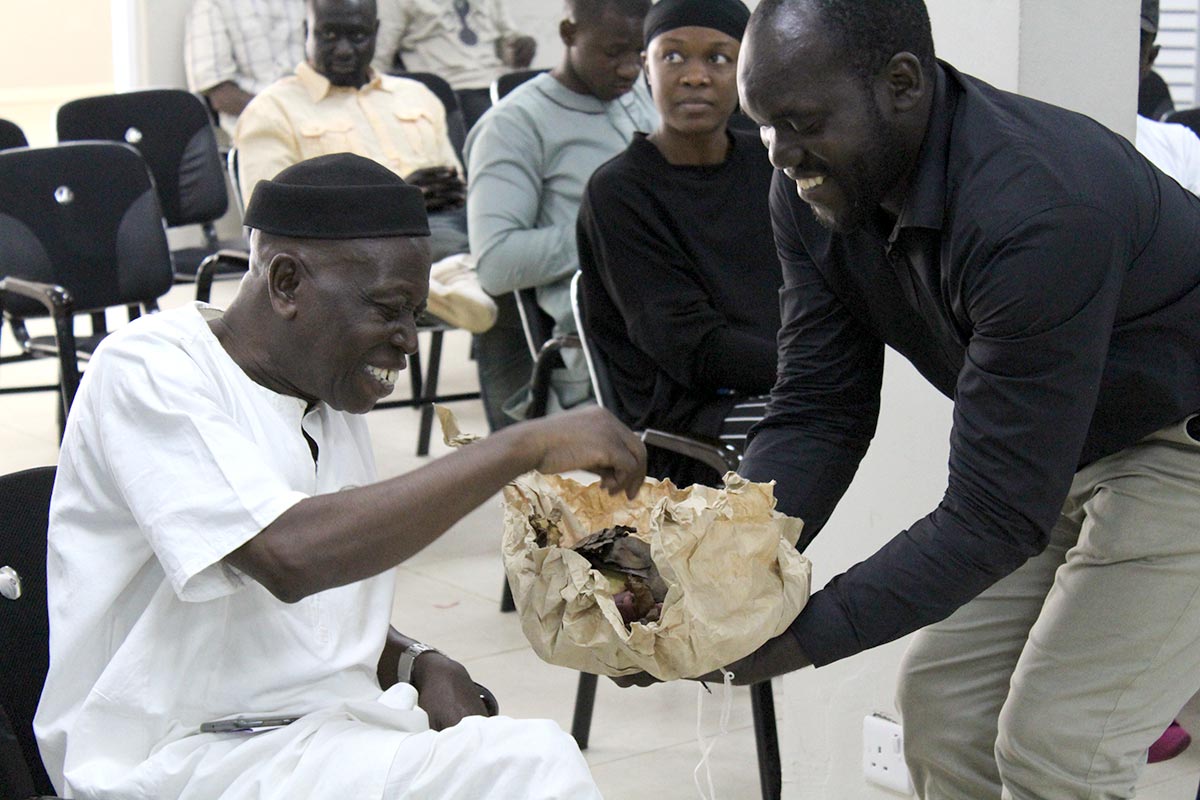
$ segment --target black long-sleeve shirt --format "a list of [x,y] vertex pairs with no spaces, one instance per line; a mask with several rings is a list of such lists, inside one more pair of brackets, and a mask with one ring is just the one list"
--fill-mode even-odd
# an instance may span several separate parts
[[767,415],[753,435],[742,471],[754,480],[776,479],[780,509],[806,519],[808,539],[824,524],[849,483],[875,431],[885,343],[907,357],[934,386],[954,400],[948,487],[940,506],[814,595],[791,629],[814,664],[824,664],[891,640],[944,617],[1044,548],[1076,470],[1200,409],[1200,201],[1141,157],[1127,141],[1081,115],[1001,91],[941,64],[935,101],[910,190],[898,220],[841,236],[822,227],[783,175],[776,175],[770,203],[784,274],[780,375]]
[[[772,242],[768,197],[773,171],[764,148],[753,133],[730,132],[731,151],[720,165],[672,166],[643,134],[638,134],[626,150],[594,172],[585,191],[577,228],[583,298],[588,330],[608,362],[619,417],[632,426],[714,436],[738,396],[768,393],[776,378],[780,264]],[[699,476],[663,454],[653,454],[652,471],[690,482]]]

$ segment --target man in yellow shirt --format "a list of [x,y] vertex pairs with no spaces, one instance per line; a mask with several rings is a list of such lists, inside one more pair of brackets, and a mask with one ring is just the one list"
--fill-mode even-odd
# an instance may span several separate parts
[[468,251],[462,167],[448,137],[444,107],[433,93],[416,81],[376,74],[371,68],[378,26],[375,0],[307,0],[305,62],[297,67],[295,75],[279,80],[255,97],[239,118],[235,134],[242,194],[247,203],[258,181],[272,178],[283,169],[308,158],[339,152],[352,152],[379,162],[423,191],[432,232],[431,253],[433,260]]

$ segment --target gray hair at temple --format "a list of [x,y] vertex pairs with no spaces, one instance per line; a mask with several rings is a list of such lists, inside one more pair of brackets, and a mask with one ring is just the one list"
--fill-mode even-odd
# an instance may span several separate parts
[[930,21],[924,0],[763,0],[753,14],[748,28],[752,31],[791,9],[806,8],[815,10],[852,68],[864,81],[874,78],[896,53],[909,52],[918,58],[926,75],[932,76],[936,61]]

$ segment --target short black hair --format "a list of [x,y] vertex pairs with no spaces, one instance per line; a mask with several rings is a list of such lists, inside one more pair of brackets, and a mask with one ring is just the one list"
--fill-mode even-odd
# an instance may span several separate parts
[[651,6],[651,0],[566,0],[566,4],[569,15],[579,25],[585,25],[593,23],[599,20],[607,9],[611,8],[624,17],[631,17],[644,18]]
[[755,15],[770,19],[781,9],[803,5],[816,11],[854,72],[865,80],[875,77],[895,54],[908,51],[918,58],[927,76],[934,73],[935,53],[929,16],[924,0],[763,0]]

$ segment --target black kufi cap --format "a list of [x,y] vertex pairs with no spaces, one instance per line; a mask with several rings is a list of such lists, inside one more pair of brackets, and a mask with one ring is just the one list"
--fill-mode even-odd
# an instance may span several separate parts
[[741,0],[659,0],[645,16],[643,27],[644,45],[647,49],[654,38],[665,31],[691,26],[712,28],[741,41],[750,16],[750,11]]
[[309,159],[286,168],[271,180],[260,180],[255,187],[244,216],[244,225],[268,233],[297,238],[324,239],[349,239],[431,235],[422,192],[376,161],[347,153],[339,153]]

